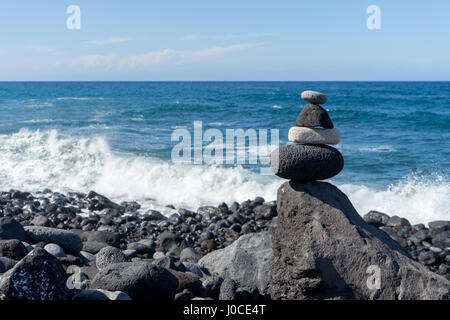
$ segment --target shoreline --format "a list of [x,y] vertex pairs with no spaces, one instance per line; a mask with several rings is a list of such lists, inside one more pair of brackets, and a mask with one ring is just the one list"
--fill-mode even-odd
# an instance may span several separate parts
[[[223,203],[217,206],[203,206],[195,210],[171,207],[179,212],[167,217],[155,210],[149,210],[142,214],[138,212],[140,204],[134,201],[123,202],[119,204],[93,191],[83,193],[71,192],[63,194],[45,189],[41,192],[32,193],[15,190],[0,193],[0,219],[14,219],[25,229],[27,235],[20,239],[26,251],[21,250],[21,244],[16,244],[15,250],[9,251],[9,256],[0,257],[0,277],[10,270],[34,248],[43,248],[54,255],[64,268],[69,278],[75,275],[73,271],[74,265],[81,269],[82,280],[79,286],[70,292],[71,299],[81,293],[80,299],[87,295],[91,298],[89,288],[99,270],[106,266],[119,262],[147,262],[170,271],[180,281],[190,283],[174,294],[175,300],[191,299],[195,297],[199,299],[220,299],[219,289],[225,279],[207,273],[198,263],[201,258],[216,250],[226,248],[249,235],[259,233],[263,237],[271,233],[277,225],[276,201],[266,202],[260,197],[240,203],[227,204]],[[420,262],[430,270],[444,276],[450,280],[450,249],[448,234],[450,227],[450,221],[430,222],[428,227],[423,224],[412,225],[404,218],[387,215],[374,210],[362,216],[366,222],[377,227],[385,232],[407,250],[413,259]],[[50,228],[57,234],[58,230],[77,235],[81,239],[78,249],[71,250],[73,245],[62,242],[46,240],[48,238],[31,237],[29,233],[45,231]],[[255,288],[237,288],[243,299],[255,300],[267,298]],[[4,238],[0,243],[11,240]]]

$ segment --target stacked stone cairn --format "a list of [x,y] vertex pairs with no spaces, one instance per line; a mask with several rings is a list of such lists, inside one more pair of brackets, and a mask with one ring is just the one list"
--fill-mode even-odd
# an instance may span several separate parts
[[334,126],[326,110],[319,105],[327,103],[327,97],[322,93],[314,91],[305,91],[301,93],[301,98],[310,103],[304,107],[296,120],[296,126],[290,128],[288,135],[289,141],[295,143],[282,146],[272,152],[270,162],[271,170],[278,176],[287,179],[303,182],[328,179],[338,174],[343,168],[344,162],[342,154],[336,149],[328,145],[337,145],[340,141],[340,132]]

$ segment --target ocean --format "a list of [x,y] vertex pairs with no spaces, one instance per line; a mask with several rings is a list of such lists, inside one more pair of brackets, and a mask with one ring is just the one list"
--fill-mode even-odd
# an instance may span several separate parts
[[116,201],[135,200],[142,204],[142,210],[157,209],[169,214],[168,204],[193,209],[203,205],[217,205],[224,201],[229,204],[261,196],[269,201],[276,199],[276,190],[284,179],[261,173],[262,164],[224,165],[216,164],[174,163],[170,157],[177,142],[170,138],[176,129],[184,128],[193,133],[194,121],[201,121],[203,130],[216,129],[225,134],[227,129],[260,129],[279,130],[279,145],[287,144],[287,132],[306,103],[299,98],[303,90],[321,91],[327,95],[328,103],[324,105],[341,135],[341,142],[337,147],[345,158],[344,170],[330,181],[346,193],[360,214],[375,210],[408,218],[411,223],[424,223],[434,220],[450,220],[450,82],[0,82],[0,190],[14,189],[36,191],[46,188],[61,192],[94,190]]

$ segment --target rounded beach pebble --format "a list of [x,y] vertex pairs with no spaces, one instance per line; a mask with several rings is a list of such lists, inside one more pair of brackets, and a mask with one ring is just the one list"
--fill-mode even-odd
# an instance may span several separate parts
[[340,142],[340,134],[339,130],[335,129],[314,128],[302,127],[291,127],[289,131],[288,136],[289,141],[301,144],[324,144],[335,145]]
[[325,104],[327,101],[327,97],[323,93],[315,91],[309,90],[305,91],[304,90],[301,94],[301,98],[304,100],[313,104]]

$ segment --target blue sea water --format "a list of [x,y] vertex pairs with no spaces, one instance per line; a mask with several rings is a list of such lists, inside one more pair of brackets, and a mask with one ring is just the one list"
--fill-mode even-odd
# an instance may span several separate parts
[[342,189],[349,197],[361,215],[372,209],[409,218],[411,222],[427,222],[431,220],[450,218],[450,82],[1,82],[0,87],[0,189],[7,190],[14,188],[35,191],[48,187],[58,191],[88,191],[93,189],[117,200],[137,200],[143,203],[145,208],[160,208],[168,203],[191,208],[206,204],[216,205],[221,202],[241,201],[261,195],[267,200],[275,200],[277,189],[283,179],[260,174],[260,165],[218,166],[172,163],[171,152],[177,142],[170,139],[175,129],[186,128],[192,132],[194,121],[202,121],[203,129],[216,128],[225,134],[225,129],[279,129],[280,144],[287,144],[287,133],[306,102],[300,99],[301,90],[315,90],[324,92],[329,100],[325,106],[342,137],[341,143],[337,147],[345,158],[345,169],[330,181]]

